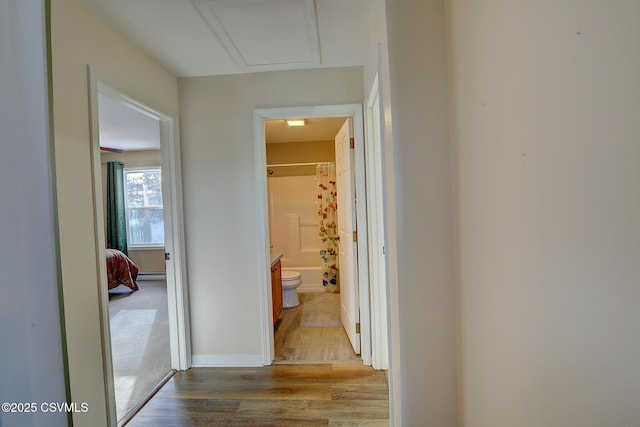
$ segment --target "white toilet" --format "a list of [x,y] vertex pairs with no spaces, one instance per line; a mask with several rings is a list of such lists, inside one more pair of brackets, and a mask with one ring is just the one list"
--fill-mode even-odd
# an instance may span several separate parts
[[283,303],[283,307],[286,308],[298,306],[300,304],[297,293],[296,289],[302,282],[302,276],[300,272],[291,270],[282,270],[282,281]]

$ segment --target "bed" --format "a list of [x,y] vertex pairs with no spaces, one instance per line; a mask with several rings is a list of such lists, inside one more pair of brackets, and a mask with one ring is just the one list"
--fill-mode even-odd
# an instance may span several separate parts
[[122,285],[129,287],[132,291],[136,291],[139,289],[136,281],[139,269],[123,252],[115,249],[106,249],[106,258],[108,285],[108,289],[110,290]]

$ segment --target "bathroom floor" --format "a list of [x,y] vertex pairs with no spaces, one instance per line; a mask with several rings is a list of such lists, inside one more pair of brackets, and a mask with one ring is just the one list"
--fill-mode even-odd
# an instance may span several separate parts
[[[305,300],[309,294],[299,292],[300,305],[296,307],[283,309],[282,313],[276,325],[275,336],[275,358],[274,363],[288,364],[295,363],[362,363],[360,356],[354,353],[345,331],[342,327],[300,327],[303,314]],[[340,311],[336,310],[338,317]],[[339,306],[339,298],[336,302]]]

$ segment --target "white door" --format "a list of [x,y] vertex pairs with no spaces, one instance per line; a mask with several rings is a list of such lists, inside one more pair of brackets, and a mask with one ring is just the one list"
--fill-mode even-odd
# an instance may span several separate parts
[[356,354],[360,354],[359,303],[357,272],[357,248],[354,236],[356,230],[354,181],[352,172],[354,161],[353,150],[349,147],[352,136],[352,119],[347,119],[335,138],[336,170],[336,180],[338,207],[337,211],[339,238],[339,270],[341,313],[341,320],[347,334]]
[[378,80],[376,75],[367,110],[367,137],[365,141],[367,210],[369,269],[369,281],[371,308],[371,318],[372,364],[375,369],[388,369],[388,359],[387,310],[387,301],[386,297],[387,281],[385,248],[384,187],[383,178],[385,174],[381,126],[381,117],[380,100],[378,90]]

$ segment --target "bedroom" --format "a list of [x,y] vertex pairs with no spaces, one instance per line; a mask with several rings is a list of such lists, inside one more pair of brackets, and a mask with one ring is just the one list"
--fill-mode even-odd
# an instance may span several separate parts
[[98,96],[98,119],[101,173],[107,264],[107,282],[101,289],[107,289],[108,309],[111,355],[116,415],[120,424],[130,418],[156,387],[163,383],[172,373],[169,337],[167,288],[164,252],[164,226],[160,136],[159,121],[122,100],[99,91]]

